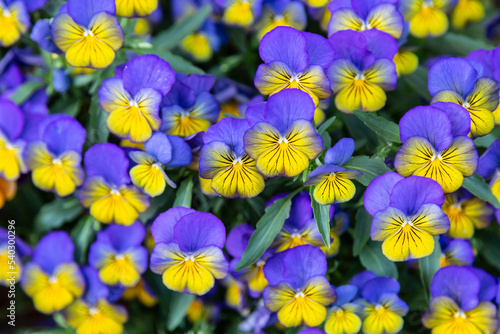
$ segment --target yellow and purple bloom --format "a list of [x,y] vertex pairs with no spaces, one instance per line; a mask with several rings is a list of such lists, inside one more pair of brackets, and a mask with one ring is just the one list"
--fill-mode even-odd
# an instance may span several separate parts
[[458,0],[403,0],[398,3],[398,8],[403,15],[406,21],[408,21],[410,26],[410,34],[418,38],[437,37],[445,34],[448,29],[449,24],[447,14],[456,4]]
[[495,140],[485,152],[480,156],[477,172],[483,177],[488,180],[491,189],[494,196],[500,201],[500,140]]
[[395,64],[398,77],[410,74],[416,71],[419,63],[419,59],[417,55],[413,51],[414,48],[408,47],[403,47],[407,43],[409,31],[409,23],[405,22],[404,28],[402,36],[397,40],[399,49],[393,59],[394,64]]
[[142,275],[147,268],[148,260],[148,254],[146,248],[141,245],[145,235],[145,228],[140,222],[136,222],[129,226],[115,225],[111,225],[97,234],[97,239],[91,246],[89,252],[89,264],[98,271],[100,280],[104,283],[112,286],[117,285],[125,287],[134,287],[140,280]]
[[472,175],[476,171],[478,160],[478,154],[473,141],[467,136],[470,128],[470,117],[464,108],[451,103],[435,103],[430,106],[421,106],[413,108],[402,117],[399,124],[401,141],[403,145],[397,152],[394,163],[396,171],[405,178],[411,175],[421,176],[433,179],[439,183],[445,193],[451,193],[459,189],[462,185],[464,178]]
[[144,143],[145,151],[135,150],[129,153],[129,157],[137,164],[131,168],[130,175],[132,183],[151,197],[157,196],[163,193],[167,184],[176,189],[176,185],[168,177],[163,168],[166,167],[175,167],[186,166],[190,164],[192,157],[190,146],[180,137],[169,135],[159,132],[155,132],[149,140]]
[[342,285],[344,286],[334,287],[337,294],[337,300],[329,310],[327,316],[324,327],[326,334],[355,334],[360,331],[362,324],[359,314],[361,310],[361,307],[353,302],[353,300],[358,293],[358,288],[354,285]]
[[24,161],[23,157],[26,141],[20,138],[25,122],[25,118],[20,108],[13,102],[0,97],[0,177],[4,178],[7,181],[15,181],[20,177],[21,173],[26,173],[28,169]]
[[456,193],[448,194],[445,197],[445,203],[443,206],[443,210],[447,215],[450,221],[450,230],[448,231],[448,235],[453,238],[470,239],[472,238],[476,229],[483,229],[489,226],[493,219],[494,210],[485,202],[476,197],[473,196],[464,189],[462,189],[462,195],[460,199]]
[[239,262],[248,244],[250,238],[254,232],[254,228],[247,224],[242,224],[233,228],[228,235],[226,245],[227,252],[233,257],[229,265],[230,272],[232,276],[248,285],[248,291],[251,297],[258,298],[262,293],[268,283],[264,275],[263,268],[267,260],[273,253],[273,249],[268,249],[255,263],[244,269],[239,271],[235,271],[236,264]]
[[123,324],[127,321],[128,317],[127,310],[123,306],[111,304],[109,300],[111,294],[108,287],[100,280],[97,271],[89,266],[82,269],[86,283],[86,290],[82,298],[77,300],[67,307],[63,312],[65,318],[68,325],[80,334],[93,334],[98,333],[115,334],[119,334],[123,332]]
[[479,0],[458,0],[451,14],[451,19],[452,25],[456,28],[461,29],[465,28],[467,24],[476,22],[481,20],[485,15],[485,8],[483,3]]
[[145,212],[149,205],[149,201],[148,196],[142,193],[135,187],[130,185],[130,178],[127,172],[129,162],[124,153],[118,146],[108,143],[95,144],[85,153],[84,160],[84,164],[87,174],[87,178],[82,187],[77,194],[81,204],[85,207],[90,209],[90,214],[97,220],[103,223],[114,223],[128,226],[134,223],[137,219],[140,213]]
[[204,144],[201,150],[199,165],[200,178],[211,180],[211,188],[218,194],[227,198],[251,198],[256,196],[264,190],[265,183],[263,177],[257,169],[255,160],[250,157],[244,150],[244,142],[243,137],[245,133],[250,127],[245,119],[238,119],[229,117],[221,120],[207,130],[203,137]]
[[337,294],[325,277],[327,268],[326,259],[323,253],[319,248],[308,245],[302,245],[277,254],[268,260],[264,268],[264,273],[269,285],[265,288],[263,296],[266,307],[272,312],[276,312],[280,323],[286,327],[297,327],[303,325],[310,327],[316,327],[324,321],[327,315],[326,307],[337,300]]
[[403,16],[398,10],[396,6],[397,1],[387,0],[368,1],[364,0],[337,0],[330,3],[329,8],[331,15],[330,21],[328,27],[328,35],[330,36],[335,33],[344,30],[365,31],[375,29],[387,33],[395,38],[400,38],[403,32],[404,26],[404,21]]
[[404,322],[403,318],[409,311],[408,305],[402,300],[397,295],[400,289],[400,284],[393,278],[384,276],[378,277],[371,272],[366,271],[354,276],[350,283],[358,288],[355,303],[361,307],[360,314],[363,321],[362,329],[363,333],[378,334],[394,334],[398,333],[402,330]]
[[367,112],[374,112],[384,107],[387,99],[385,91],[396,89],[397,77],[396,66],[392,60],[398,51],[398,46],[396,40],[386,33],[376,30],[361,32],[348,30],[335,33],[328,38],[335,51],[335,59],[328,69],[328,77],[331,83],[332,90],[336,93],[335,104],[340,111],[351,114],[353,110],[361,110]]
[[254,311],[247,316],[238,326],[239,330],[245,333],[249,333],[262,334],[264,333],[263,329],[268,326],[273,325],[276,321],[275,317],[272,312],[267,309],[262,299],[260,299],[257,306]]
[[[308,192],[302,191],[293,197],[291,207],[290,216],[285,221],[281,230],[276,237],[271,247],[277,250],[275,252],[280,252],[302,245],[310,245],[320,247],[324,245],[321,235],[317,227],[317,224],[313,214],[311,203],[311,198]],[[272,204],[278,199],[286,197],[288,194],[285,193],[276,195],[269,201],[265,204],[268,206]],[[332,215],[334,211],[330,210],[330,215]]]
[[259,16],[261,11],[262,1],[264,0],[214,0],[223,10],[222,18],[222,22],[228,25],[233,26],[246,27],[250,27]]
[[52,23],[52,34],[53,40],[57,47],[65,53],[65,58],[69,64],[76,67],[101,68],[105,68],[111,64],[115,58],[115,52],[122,47],[124,37],[124,33],[115,15],[116,11],[115,0],[69,0],[67,4],[62,6],[60,12],[54,19]]
[[429,311],[423,316],[422,321],[425,327],[431,329],[433,334],[478,333],[494,333],[498,326],[498,320],[496,314],[496,306],[490,301],[495,297],[497,285],[495,279],[481,269],[470,267],[461,267],[449,266],[441,269],[434,275],[431,286],[431,290],[432,298]]
[[444,203],[444,195],[440,185],[434,180],[417,176],[411,176],[406,179],[396,173],[390,172],[374,179],[367,188],[364,199],[364,205],[366,209],[373,217],[371,232],[371,240],[382,241],[382,251],[385,256],[392,261],[404,261],[421,258],[429,255],[433,252],[435,245],[433,235],[439,235],[447,232],[450,226],[449,219],[441,208]]
[[469,111],[470,115],[471,123],[470,129],[472,137],[484,136],[493,130],[495,123],[493,113],[496,109],[499,103],[498,84],[489,78],[485,77],[485,68],[479,62],[466,59],[456,58],[448,58],[439,61],[432,66],[429,72],[428,89],[433,98],[431,102],[452,102],[462,106]]
[[162,122],[160,130],[170,135],[174,135],[182,137],[186,137],[202,131],[206,131],[209,127],[217,121],[219,115],[220,107],[217,101],[210,91],[214,84],[216,78],[211,75],[207,75],[193,74],[188,76],[181,74],[177,74],[175,83],[169,93],[166,95],[161,104],[162,118]]
[[249,106],[246,113],[246,117],[251,127],[244,133],[244,148],[248,155],[256,161],[256,167],[264,176],[271,177],[281,176],[292,177],[302,173],[309,165],[309,161],[316,158],[323,149],[322,140],[311,123],[314,116],[315,108],[313,101],[308,94],[298,89],[287,89],[269,97],[267,103],[262,103]]
[[50,314],[60,311],[82,295],[85,287],[85,281],[78,266],[73,260],[74,247],[73,243],[69,236],[66,232],[51,232],[43,237],[38,243],[33,252],[31,261],[26,264],[21,281],[21,285],[26,294],[33,299],[34,306],[39,311],[46,314]]
[[203,62],[210,60],[215,52],[219,51],[222,43],[219,30],[216,24],[212,21],[211,17],[207,19],[200,27],[197,31],[187,36],[182,40],[181,45],[182,50],[189,55],[196,61]]
[[144,55],[133,58],[125,64],[122,71],[116,71],[114,77],[106,79],[99,90],[99,102],[104,111],[110,114],[106,123],[112,133],[120,137],[137,143],[146,141],[152,136],[153,132],[160,130],[161,120],[159,114],[161,101],[167,95],[175,81],[175,73],[167,62],[155,55]]
[[439,240],[441,248],[440,267],[453,266],[470,266],[474,261],[474,250],[472,246],[468,240],[458,239],[452,239],[448,237],[444,236],[440,236]]
[[141,17],[148,16],[156,10],[158,6],[158,0],[115,0],[116,8],[116,15],[123,17]]
[[140,302],[147,307],[152,307],[157,304],[158,298],[154,292],[146,282],[145,280],[141,278],[138,283],[134,286],[126,289],[123,293],[122,298],[128,301],[137,299]]
[[[30,25],[30,20],[28,10],[29,0],[25,4],[25,0],[0,0],[0,25],[2,28],[0,32],[0,47],[9,47],[16,43],[20,39],[22,34],[26,33]],[[37,3],[41,1],[33,1],[33,3]]]
[[299,89],[309,94],[317,107],[319,100],[328,99],[331,95],[330,83],[325,73],[334,58],[334,51],[326,39],[321,36],[312,33],[302,32],[290,27],[277,27],[265,35],[259,46],[259,54],[264,63],[259,66],[255,76],[254,83],[259,92],[265,96],[274,94],[287,89]]
[[23,274],[24,268],[22,261],[22,258],[31,254],[31,248],[13,231],[6,228],[0,227],[0,286],[8,287],[13,283],[18,283]]
[[326,151],[324,162],[325,164],[318,167],[306,177],[310,178],[303,184],[307,186],[315,185],[313,196],[318,203],[324,205],[347,202],[355,195],[356,189],[354,184],[351,180],[359,177],[363,174],[358,171],[347,170],[341,167],[351,158],[355,144],[353,138],[343,138],[333,147]]
[[257,37],[260,41],[264,36],[267,33],[279,26],[288,26],[302,31],[307,25],[307,15],[303,3],[292,0],[277,0],[269,3],[265,3],[259,20],[256,24]]
[[29,144],[26,154],[26,161],[32,173],[32,180],[36,187],[45,191],[51,191],[60,196],[67,196],[75,192],[76,188],[83,183],[84,173],[81,167],[81,155],[82,149],[86,136],[86,132],[79,122],[69,115],[56,114],[45,118],[41,123],[38,130],[39,134],[38,139]]
[[220,220],[210,213],[198,212],[192,209],[181,207],[175,207],[158,216],[151,227],[152,234],[155,241],[155,246],[151,255],[150,267],[153,272],[162,275],[163,282],[166,287],[174,291],[199,295],[204,295],[215,285],[215,279],[222,279],[226,277],[228,272],[228,263],[222,251],[226,237],[224,224]]

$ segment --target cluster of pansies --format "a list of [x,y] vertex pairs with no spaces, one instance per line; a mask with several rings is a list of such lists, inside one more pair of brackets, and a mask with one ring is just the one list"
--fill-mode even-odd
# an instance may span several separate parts
[[0,285],[16,293],[6,305],[16,304],[19,328],[87,334],[150,333],[186,333],[391,334],[395,333],[472,334],[500,334],[500,230],[495,221],[500,223],[500,77],[499,16],[493,17],[494,5],[477,0],[169,0],[0,0],[0,212],[4,223],[0,229]]

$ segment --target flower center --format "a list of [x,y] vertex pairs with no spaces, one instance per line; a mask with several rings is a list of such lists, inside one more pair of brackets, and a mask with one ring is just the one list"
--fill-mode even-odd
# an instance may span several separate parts
[[99,309],[95,307],[91,307],[89,310],[89,315],[94,315],[98,313],[99,313]]
[[130,107],[134,107],[138,109],[139,107],[137,101],[133,100],[131,101],[130,101],[129,105]]
[[280,144],[285,143],[283,144],[288,144],[288,140],[286,138],[282,137],[281,137],[278,142]]
[[190,255],[186,256],[184,260],[185,262],[190,261],[195,262],[195,260],[193,255]]
[[461,310],[459,310],[459,311],[455,313],[455,318],[457,318],[461,317],[462,319],[466,319],[466,317],[465,313]]
[[57,284],[58,282],[58,278],[54,276],[53,276],[49,278],[49,283],[52,284]]
[[118,189],[116,188],[112,188],[110,192],[111,195],[121,196],[121,195]]
[[123,254],[118,254],[114,257],[116,258],[114,259],[119,261],[124,259],[125,258]]
[[360,29],[362,31],[368,30],[372,28],[369,23],[365,22],[364,21]]
[[463,107],[467,109],[470,108],[471,105],[467,102],[464,102],[462,105]]
[[94,36],[91,30],[87,29],[84,31],[84,37],[89,37],[87,36],[92,37]]
[[53,159],[52,163],[55,165],[62,165],[62,162],[60,158],[56,158],[54,159]]
[[296,293],[295,297],[296,299],[300,297],[304,298],[305,296],[303,292],[301,291],[300,291]]

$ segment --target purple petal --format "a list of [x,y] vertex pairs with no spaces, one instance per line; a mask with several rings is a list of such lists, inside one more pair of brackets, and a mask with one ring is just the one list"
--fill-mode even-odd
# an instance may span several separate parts
[[437,108],[429,106],[418,106],[408,111],[401,119],[399,124],[400,132],[400,137],[403,144],[412,137],[421,137],[429,141],[437,151],[441,151],[447,148],[451,145],[453,139],[452,132],[452,124],[449,119],[447,113]]
[[478,296],[480,301],[491,301],[495,298],[497,290],[497,280],[491,275],[485,271],[479,268],[469,267],[470,270],[477,276],[480,281],[480,288]]
[[235,227],[229,232],[226,243],[226,248],[230,255],[235,258],[239,259],[242,255],[248,244],[250,238],[254,231],[253,227],[247,224],[242,224]]
[[55,114],[55,115],[48,116],[40,127],[40,139],[46,143],[49,150],[54,154],[59,155],[67,151],[74,151],[78,153],[81,153],[86,136],[86,131],[80,123],[71,116],[62,114]]
[[478,174],[479,174],[485,178],[490,178],[495,173],[496,169],[500,167],[500,140],[496,139],[490,146],[480,157],[477,170]]
[[370,271],[362,271],[354,276],[350,281],[349,284],[356,286],[358,289],[359,296],[361,295],[361,291],[367,282],[377,277],[377,275]]
[[337,142],[334,147],[328,150],[325,155],[325,164],[328,164],[340,166],[344,165],[351,157],[354,151],[355,143],[352,138],[343,138]]
[[432,106],[440,109],[446,112],[451,123],[451,132],[453,137],[461,136],[465,136],[469,135],[471,122],[470,114],[465,108],[455,103],[451,102],[437,102],[432,104]]
[[391,293],[396,294],[400,291],[400,284],[394,278],[390,277],[376,277],[366,282],[362,290],[362,296],[370,302],[374,303],[378,303],[382,295]]
[[263,268],[264,275],[270,286],[274,286],[279,284],[279,283],[284,281],[284,257],[287,252],[286,250],[285,252],[281,252],[274,255],[267,260]]
[[484,70],[483,76],[494,80],[494,71],[493,60],[494,50],[490,50],[478,49],[480,50],[475,50],[469,53],[466,58],[467,59],[481,64]]
[[60,49],[54,43],[51,36],[51,32],[50,19],[43,19],[36,22],[33,27],[31,32],[30,37],[33,41],[37,42],[40,47],[47,52],[59,54],[62,53]]
[[284,252],[285,254],[283,258],[283,277],[284,281],[290,284],[294,288],[299,289],[311,278],[315,276],[323,276],[326,274],[327,266],[325,255],[319,248],[309,245],[304,245],[295,247]]
[[265,114],[267,103],[265,102],[260,102],[262,103],[258,103],[248,106],[248,107],[245,113],[245,117],[250,126],[252,126],[259,122],[265,122]]
[[155,55],[144,55],[133,58],[128,62],[123,70],[123,84],[125,89],[134,95],[143,88],[151,88],[156,90],[164,96],[167,94],[174,83],[175,79],[175,73],[167,62]]
[[171,144],[167,135],[161,132],[155,132],[148,141],[144,142],[144,147],[147,153],[148,153],[155,157],[159,162],[163,164],[167,164],[171,161],[172,157],[172,148]]
[[311,204],[311,199],[309,193],[305,191],[303,191],[298,194],[292,198],[292,204],[289,218],[285,220],[284,226],[290,229],[295,232],[299,232],[310,220],[314,218],[312,209]]
[[435,204],[440,207],[444,204],[444,196],[442,188],[436,181],[425,177],[415,176],[411,176],[398,182],[393,188],[391,193],[389,206],[397,208],[409,216],[415,214],[425,204]]
[[162,106],[166,106],[177,105],[183,108],[183,109],[187,109],[193,105],[196,99],[194,91],[189,87],[183,83],[176,81],[172,86],[169,92],[164,98],[162,102]]
[[113,247],[115,249],[120,252],[124,252],[130,248],[138,246],[141,244],[145,237],[145,227],[138,221],[128,226],[113,224],[111,225],[103,231],[99,232],[97,238],[98,242],[109,242]]
[[296,333],[299,334],[325,334],[325,332],[323,330],[314,328],[307,328],[309,329],[304,329]]
[[[453,261],[454,264],[459,265],[471,265],[474,261],[474,250],[469,241],[461,239],[451,239],[446,246],[442,246],[444,254]],[[441,236],[440,241],[445,238]]]
[[364,205],[366,210],[373,216],[378,212],[384,210],[389,206],[390,202],[391,194],[392,190],[396,184],[405,178],[396,173],[390,172],[375,178],[371,183],[370,183],[365,192],[364,199]]
[[495,80],[495,81],[500,82],[500,48],[498,47],[493,50],[492,57],[493,76]]
[[186,166],[190,164],[192,160],[192,154],[191,149],[188,143],[184,139],[174,135],[169,135],[167,136],[172,147],[172,157],[170,161],[166,166],[173,167],[179,167]]
[[448,90],[456,92],[463,97],[465,97],[474,89],[475,83],[478,78],[478,74],[476,70],[467,60],[458,58],[448,58],[439,61],[433,65],[428,74],[428,88],[431,95],[433,96],[439,92],[439,91]]
[[323,69],[327,69],[333,61],[335,56],[335,52],[333,48],[326,38],[316,34],[307,32],[303,32],[307,42],[306,49],[309,56],[309,65],[320,65]]
[[73,258],[74,248],[72,240],[66,232],[56,231],[58,232],[52,232],[44,236],[38,243],[33,251],[32,262],[39,265],[45,273],[52,275],[54,271],[60,264],[74,262]]
[[121,148],[113,144],[107,143],[102,143],[91,146],[85,154],[84,159],[84,165],[88,177],[99,176],[105,179],[110,185],[119,187],[119,186],[130,183],[130,178],[128,174],[128,169],[129,161]]
[[202,92],[209,92],[213,86],[216,80],[216,77],[212,75],[202,74],[192,74],[187,76],[181,80],[183,84],[187,85],[189,87],[193,90],[194,94],[197,95]]
[[109,14],[114,16],[116,12],[115,1],[109,0],[69,0],[67,4],[67,9],[68,13],[73,19],[77,23],[87,28],[91,20],[97,13],[102,12],[106,12]]
[[281,61],[287,65],[296,73],[303,71],[309,63],[309,57],[307,51],[307,42],[305,37],[302,32],[290,27],[281,27],[281,26],[272,30],[265,35],[262,40],[259,47],[259,53],[262,60],[267,64],[276,61]]
[[298,89],[285,89],[269,97],[267,104],[267,109],[265,117],[266,121],[277,128],[277,129],[283,133],[290,127],[293,122],[299,119],[304,119],[310,121],[313,119],[315,110],[314,102],[308,94]]
[[334,305],[341,306],[352,301],[357,294],[358,293],[358,289],[355,285],[351,285],[347,285],[339,286],[335,288],[335,290],[337,294],[337,300]]
[[468,311],[476,307],[479,302],[478,296],[480,289],[480,280],[471,270],[465,267],[447,266],[449,267],[441,268],[434,276],[430,288],[433,299],[440,296],[446,296],[454,299],[464,311]]
[[98,272],[92,267],[87,266],[81,269],[86,283],[86,288],[83,299],[89,304],[93,306],[98,300],[102,298],[107,299],[109,295],[109,290],[107,286],[100,280]]
[[161,214],[156,218],[151,227],[151,233],[154,240],[155,244],[162,243],[169,243],[174,241],[174,234],[173,230],[176,223],[184,216],[188,214],[196,212],[196,211],[192,209],[180,206],[172,208]]
[[363,70],[372,64],[375,60],[375,56],[367,48],[367,39],[363,33],[350,30],[343,30],[345,31],[340,31],[330,36],[329,41],[333,47],[335,52],[335,59],[347,59],[356,66],[359,70]]
[[204,247],[213,246],[220,248],[224,248],[226,234],[224,225],[217,217],[210,213],[200,212],[193,212],[182,217],[173,228],[174,238],[178,245],[181,251],[190,252],[194,252]]
[[[344,171],[345,171],[345,169],[341,167],[339,167],[335,165],[325,164],[327,165],[322,165],[313,170],[310,174],[307,175],[308,178],[313,178],[322,174],[327,174],[335,172]],[[307,185],[309,184],[304,184]]]
[[366,37],[367,43],[367,50],[373,53],[376,59],[384,58],[392,60],[398,51],[398,47],[396,39],[387,33],[380,31],[376,29],[371,29],[363,32],[364,36]]
[[15,139],[20,135],[24,125],[24,116],[21,110],[15,103],[11,101],[6,99],[0,98],[0,129],[11,141]]
[[393,1],[381,0],[352,0],[351,3],[352,3],[352,7],[359,13],[362,18],[366,18],[371,10],[378,5],[384,3],[397,3],[397,1],[391,0]]
[[214,125],[208,128],[203,138],[204,143],[207,144],[213,141],[219,141],[223,142],[229,146],[238,156],[244,154],[243,143],[243,136],[246,130],[250,128],[247,121],[244,119],[238,119],[230,117],[222,119]]

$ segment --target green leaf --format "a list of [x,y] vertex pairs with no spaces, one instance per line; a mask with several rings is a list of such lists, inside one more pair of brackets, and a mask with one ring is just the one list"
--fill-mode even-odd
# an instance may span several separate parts
[[169,305],[169,316],[167,322],[167,330],[172,331],[178,327],[181,322],[184,318],[190,305],[196,297],[190,294],[184,294],[173,291],[170,291],[169,296],[170,294]]
[[205,5],[194,13],[186,18],[170,27],[169,29],[160,33],[153,39],[152,44],[158,49],[165,50],[169,50],[173,48],[179,44],[185,37],[193,33],[200,27],[210,14],[212,11],[212,7],[209,5]]
[[18,105],[20,105],[24,103],[35,91],[44,86],[44,83],[40,82],[38,82],[28,81],[17,87],[17,88],[13,94],[8,98],[17,104]]
[[330,219],[329,217],[330,205],[322,205],[317,202],[313,197],[314,187],[310,187],[311,204],[313,211],[314,217],[316,221],[319,231],[325,244],[328,249],[330,248]]
[[401,79],[405,80],[419,95],[427,101],[431,101],[432,97],[428,91],[428,70],[423,66],[418,66],[415,72],[404,76]]
[[489,264],[493,266],[498,270],[500,270],[500,257],[497,255],[500,254],[500,245],[499,241],[500,239],[500,235],[498,232],[498,227],[494,227],[494,231],[491,231],[491,229],[483,230],[477,230],[475,233],[474,239],[478,238],[482,243],[481,247],[478,252]]
[[80,264],[86,263],[86,256],[88,248],[91,242],[94,237],[96,232],[100,227],[100,223],[91,216],[89,215],[82,218],[78,221],[76,225],[71,231],[70,235],[72,239],[75,246],[75,257]]
[[435,244],[433,252],[428,256],[420,259],[419,262],[420,274],[422,282],[426,290],[427,296],[430,297],[430,285],[435,273],[440,269],[440,265],[441,249],[439,242],[439,236],[434,236],[434,244]]
[[372,216],[368,213],[364,207],[360,207],[357,211],[355,217],[354,241],[353,246],[353,255],[358,257],[361,251],[368,241],[370,237],[371,226],[372,222]]
[[474,139],[474,143],[476,147],[478,147],[489,148],[497,138],[492,134],[488,134],[488,135]]
[[138,53],[143,54],[154,54],[158,56],[169,63],[171,67],[174,71],[179,72],[186,74],[194,74],[192,73],[200,74],[204,74],[204,71],[187,60],[183,58],[168,51],[147,50],[145,51],[143,50]]
[[279,199],[265,209],[265,214],[260,219],[257,224],[256,229],[249,241],[248,245],[243,254],[235,269],[239,270],[243,269],[256,262],[264,252],[268,249],[283,226],[285,220],[289,217],[291,205],[291,199],[297,192],[297,191],[284,198]]
[[182,181],[176,193],[176,197],[173,204],[173,207],[182,206],[187,208],[191,208],[193,192],[193,181],[191,175],[189,177]]
[[386,140],[395,143],[401,143],[400,138],[399,132],[399,128],[397,124],[382,117],[378,116],[374,113],[368,113],[354,109],[353,113],[365,124],[376,133],[382,137]]
[[351,158],[346,164],[341,167],[345,168],[360,171],[364,174],[355,180],[359,181],[362,185],[368,186],[371,181],[375,178],[388,172],[393,171],[385,165],[385,163],[379,160],[371,159],[366,156],[357,156]]
[[493,194],[491,189],[485,181],[483,177],[476,173],[475,173],[470,177],[464,178],[463,187],[474,195],[482,200],[490,203],[496,208],[500,208],[500,204],[497,198]]
[[373,272],[379,276],[389,276],[398,279],[398,271],[395,263],[391,261],[384,256],[382,252],[381,246],[381,242],[370,241],[361,251],[360,256],[360,261],[363,266],[368,270]]
[[83,212],[83,208],[75,196],[72,196],[64,198],[57,198],[53,201],[42,206],[42,207],[34,219],[35,230],[42,233],[59,228],[65,223],[72,221]]
[[333,124],[336,118],[336,116],[333,116],[327,120],[322,124],[320,126],[318,129],[318,134],[321,135],[327,131],[329,127]]
[[86,147],[107,141],[109,135],[109,131],[106,124],[107,118],[108,116],[100,106],[97,95],[92,98],[89,110],[89,121],[86,129],[87,131]]
[[442,53],[442,50],[446,50],[446,53],[449,54],[461,56],[466,56],[472,51],[480,49],[484,49],[489,50],[494,48],[496,46],[478,38],[474,38],[467,36],[451,32],[448,33],[438,38],[430,39],[426,41],[426,46],[441,53]]

